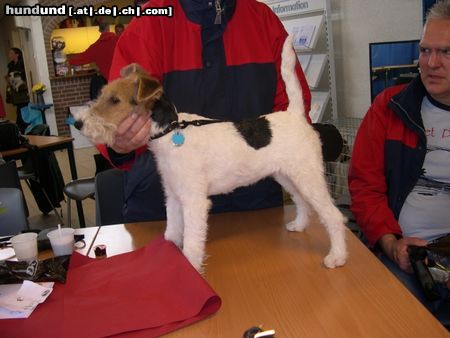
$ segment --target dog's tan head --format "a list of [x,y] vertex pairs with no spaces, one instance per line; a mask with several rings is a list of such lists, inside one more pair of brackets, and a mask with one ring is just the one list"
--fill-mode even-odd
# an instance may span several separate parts
[[75,126],[87,137],[94,143],[104,143],[109,145],[113,145],[116,130],[118,125],[127,117],[133,113],[142,114],[147,114],[153,107],[156,101],[159,100],[164,91],[158,80],[149,76],[138,64],[130,64],[122,69],[121,73],[121,77],[111,82],[102,89],[100,97],[91,105],[89,109],[75,116],[76,121]]

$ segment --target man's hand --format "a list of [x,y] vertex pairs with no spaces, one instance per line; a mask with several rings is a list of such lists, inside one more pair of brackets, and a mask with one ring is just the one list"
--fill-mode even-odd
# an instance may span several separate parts
[[151,122],[148,115],[141,115],[133,114],[127,118],[117,127],[115,142],[111,147],[115,152],[123,154],[128,153],[148,144],[150,135]]
[[384,253],[393,261],[403,270],[409,273],[413,272],[409,259],[407,250],[409,245],[422,246],[426,246],[428,242],[420,238],[410,237],[406,237],[398,239],[392,234],[387,234],[380,238],[379,243]]

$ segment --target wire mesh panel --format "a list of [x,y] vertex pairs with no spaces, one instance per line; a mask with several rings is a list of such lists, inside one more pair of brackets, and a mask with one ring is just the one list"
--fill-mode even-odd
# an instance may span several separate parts
[[328,121],[327,122],[337,127],[343,138],[344,142],[344,147],[342,153],[339,158],[335,161],[325,163],[325,169],[326,177],[330,192],[332,196],[335,200],[337,205],[350,205],[350,195],[349,195],[347,179],[349,164],[356,134],[362,119],[346,117]]

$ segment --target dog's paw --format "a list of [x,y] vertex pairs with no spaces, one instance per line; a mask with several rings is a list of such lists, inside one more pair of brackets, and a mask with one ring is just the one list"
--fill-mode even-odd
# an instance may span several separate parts
[[164,235],[165,240],[170,241],[175,244],[178,248],[182,249],[183,244],[183,240],[182,237],[176,235],[172,235],[166,232]]
[[300,223],[296,220],[295,220],[286,224],[285,226],[288,231],[303,232],[306,227],[307,224],[302,224]]
[[203,276],[205,276],[205,270],[206,268],[203,264],[201,267],[196,269],[199,274]]
[[346,253],[342,254],[330,253],[324,259],[324,265],[328,268],[335,268],[341,266],[342,266],[346,263],[347,259],[347,255]]
[[200,262],[200,263],[191,262],[191,263],[195,269],[196,269],[199,274],[204,275],[205,270],[205,266]]
[[204,266],[203,261],[203,255],[195,254],[190,254],[187,250],[183,249],[183,253],[184,255],[195,269],[200,273],[202,274]]

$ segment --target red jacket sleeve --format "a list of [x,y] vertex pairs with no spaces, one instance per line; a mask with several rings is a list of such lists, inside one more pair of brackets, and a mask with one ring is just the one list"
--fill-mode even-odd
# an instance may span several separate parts
[[384,170],[384,155],[385,137],[388,126],[388,121],[387,94],[385,93],[378,96],[370,108],[362,122],[357,133],[353,149],[349,173],[349,186],[352,202],[351,209],[357,221],[369,243],[372,247],[384,234],[401,234],[401,229],[391,210],[388,205],[387,188]]
[[69,63],[72,65],[82,65],[86,64],[93,63],[96,61],[96,55],[98,54],[98,50],[97,43],[95,42],[89,46],[84,52],[77,54],[70,58]]

